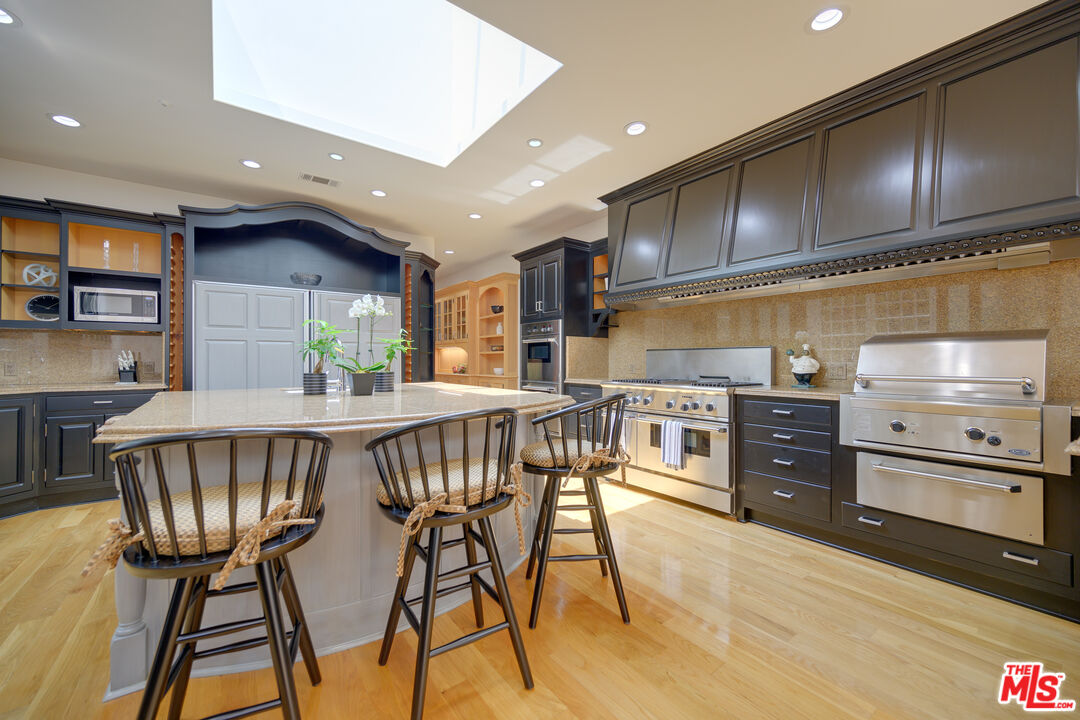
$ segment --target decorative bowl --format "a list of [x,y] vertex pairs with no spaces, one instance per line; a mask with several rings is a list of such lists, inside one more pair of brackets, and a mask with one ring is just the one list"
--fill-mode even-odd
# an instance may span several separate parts
[[502,313],[504,309],[504,305],[491,305],[491,310],[493,314]]
[[291,282],[302,285],[315,286],[320,284],[322,279],[322,275],[315,273],[295,272],[290,275]]
[[504,371],[505,370],[501,367],[497,367],[492,369],[493,374],[498,376],[502,376]]

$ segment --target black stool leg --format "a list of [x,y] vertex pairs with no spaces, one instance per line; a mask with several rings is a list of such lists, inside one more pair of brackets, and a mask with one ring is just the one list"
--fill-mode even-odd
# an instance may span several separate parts
[[299,720],[300,714],[291,661],[278,595],[278,590],[271,562],[260,562],[255,565],[256,577],[265,620],[269,647],[280,696],[282,712],[286,720]]
[[530,547],[530,551],[525,578],[532,579],[545,520],[548,504],[548,487],[545,485],[540,507],[538,512],[534,534]]
[[165,691],[165,687],[175,653],[177,638],[186,615],[194,584],[196,579],[191,577],[177,578],[153,662],[147,680],[137,717],[141,720],[152,720],[156,715]]
[[379,666],[384,666],[387,662],[396,633],[397,626],[401,612],[401,603],[405,601],[408,583],[411,575],[416,556],[416,539],[414,535],[409,541],[403,566],[403,574],[398,579],[378,660]]
[[[475,620],[478,628],[484,627],[484,618],[481,593],[482,591],[479,579],[474,572],[470,577],[471,589]],[[468,565],[474,565],[477,561],[477,556],[475,544],[475,540],[471,532],[472,528],[470,523],[464,523],[462,526],[466,549],[467,561]]]
[[612,582],[615,591],[623,622],[629,624],[630,620],[626,601],[620,575],[616,561],[609,527],[603,506],[597,479],[593,477],[586,480],[590,485],[596,507],[597,518],[599,522],[603,543],[610,566]]
[[530,667],[527,658],[520,629],[517,622],[496,543],[490,523],[490,517],[486,516],[479,521],[484,541],[492,567],[493,576],[506,622],[508,627],[519,666],[526,689],[532,689],[534,685]]
[[299,646],[312,686],[317,685],[321,682],[321,675],[306,619],[304,615],[297,588],[286,555],[282,555],[276,560],[284,574],[284,580],[282,586],[282,592],[286,608],[293,626],[293,631],[300,633]]
[[[182,652],[187,652],[183,666],[179,671],[172,688],[168,716],[169,720],[179,720],[186,693],[194,658],[195,643],[191,643]],[[194,601],[184,626],[184,635],[200,629],[206,598],[210,576],[204,576],[196,579],[193,591]]]
[[554,527],[558,505],[558,496],[560,488],[560,478],[550,474],[546,480],[545,492],[548,505],[548,511],[545,519],[539,552],[536,580],[532,600],[529,624],[530,629],[535,629],[537,621],[542,594],[548,566]]
[[423,712],[431,644],[442,542],[442,526],[431,527],[430,532],[420,624],[414,682],[411,718],[417,720],[422,718]]
[[[603,546],[601,534],[597,516],[597,510],[598,504],[595,498],[589,482],[585,481],[583,483],[586,496],[587,504],[594,506],[590,511],[590,518],[596,550],[598,555],[607,555],[606,551]],[[604,559],[600,559],[599,562],[602,575],[604,577],[608,576],[607,564]]]

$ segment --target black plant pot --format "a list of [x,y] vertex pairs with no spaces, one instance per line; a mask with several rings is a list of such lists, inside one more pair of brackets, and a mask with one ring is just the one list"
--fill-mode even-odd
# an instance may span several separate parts
[[393,392],[395,388],[395,377],[393,372],[375,372],[374,391],[377,392]]
[[327,373],[303,373],[303,395],[325,395],[327,392]]
[[375,373],[350,373],[351,390],[353,396],[363,396],[372,395],[376,379]]

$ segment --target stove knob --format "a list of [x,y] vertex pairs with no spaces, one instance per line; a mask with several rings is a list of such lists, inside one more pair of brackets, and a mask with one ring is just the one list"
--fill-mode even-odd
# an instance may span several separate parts
[[630,397],[630,400],[631,404],[638,404],[641,400],[641,396],[639,395],[635,395]]
[[649,396],[643,398],[642,402],[645,406],[650,405],[653,399],[653,395],[649,395]]
[[690,403],[686,402],[684,402],[681,406],[681,410],[684,412],[688,412],[690,409]]
[[977,427],[969,427],[964,431],[964,435],[970,440],[975,441],[980,441],[986,437],[985,432],[981,429]]
[[666,405],[667,409],[673,409],[675,405],[675,400],[671,399],[666,402]]
[[893,420],[889,425],[890,429],[894,432],[901,433],[905,431],[907,427],[905,423],[899,420]]
[[698,401],[694,401],[690,404],[690,408],[693,410],[697,410],[701,407],[701,403]]
[[1002,441],[1000,437],[995,435],[992,435],[986,438],[988,444],[992,446],[996,447],[1001,445]]
[[716,409],[715,403],[710,402],[706,404],[705,409],[708,412],[714,412]]

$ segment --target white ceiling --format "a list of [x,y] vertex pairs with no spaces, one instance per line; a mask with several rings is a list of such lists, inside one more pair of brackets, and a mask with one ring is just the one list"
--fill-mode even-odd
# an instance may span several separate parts
[[[456,0],[456,4],[563,63],[564,67],[445,169],[212,101],[210,0],[0,0],[0,6],[21,18],[21,27],[0,26],[0,157],[253,203],[301,198],[330,206],[366,224],[434,237],[439,261],[456,274],[485,257],[515,252],[594,220],[603,210],[600,195],[1038,4],[1029,0],[850,0],[843,23],[824,33],[810,33],[807,23],[826,1],[642,0]],[[84,122],[80,129],[66,129],[48,120],[51,113],[69,114]],[[335,189],[298,180],[301,171],[340,180]],[[635,138],[621,129],[632,120],[646,120],[650,130]],[[256,158],[264,167],[254,172],[239,165],[240,158]],[[538,150],[525,145],[532,136],[545,140]],[[545,178],[547,186],[533,190],[527,181]],[[356,28],[355,42],[363,44],[367,28]],[[369,194],[376,187],[389,193],[381,200]],[[330,160],[328,152],[341,152],[345,162]]]

